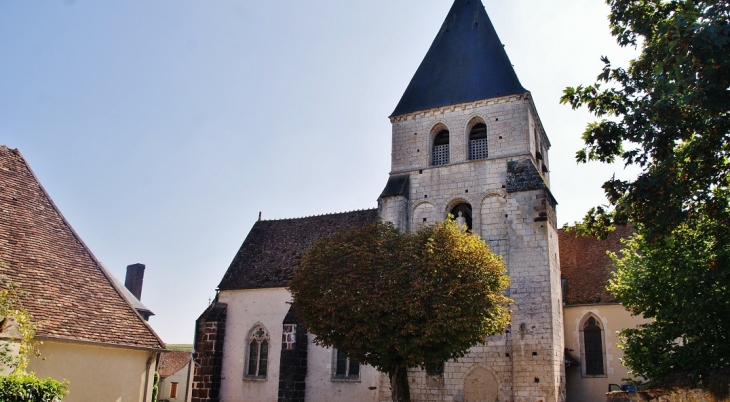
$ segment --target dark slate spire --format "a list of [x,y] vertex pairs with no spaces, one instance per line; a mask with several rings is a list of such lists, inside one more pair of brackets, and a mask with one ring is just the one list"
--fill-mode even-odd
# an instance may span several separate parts
[[480,0],[455,0],[450,12],[421,64],[392,115],[394,116],[421,110],[527,92],[521,85],[499,38]]

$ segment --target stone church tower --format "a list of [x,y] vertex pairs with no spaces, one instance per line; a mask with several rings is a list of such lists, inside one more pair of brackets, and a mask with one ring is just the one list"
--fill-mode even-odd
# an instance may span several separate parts
[[449,214],[464,217],[469,227],[503,257],[511,278],[510,297],[514,299],[512,325],[504,334],[489,338],[457,362],[446,362],[442,373],[412,372],[412,397],[420,401],[485,401],[544,402],[565,400],[562,299],[555,211],[556,202],[549,189],[549,143],[530,94],[520,83],[485,9],[479,0],[456,0],[437,36],[392,115],[392,166],[389,180],[378,201],[379,215],[403,230],[416,230],[418,226],[442,220]]

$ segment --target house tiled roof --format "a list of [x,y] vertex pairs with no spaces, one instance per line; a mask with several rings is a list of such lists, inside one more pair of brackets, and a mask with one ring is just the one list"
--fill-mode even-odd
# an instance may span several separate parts
[[618,227],[607,240],[599,241],[594,236],[579,236],[574,231],[568,232],[564,230],[559,230],[559,244],[561,275],[566,281],[567,293],[564,301],[566,305],[589,304],[618,303],[617,299],[606,290],[611,273],[614,269],[607,251],[618,253],[623,247],[619,240],[629,237],[633,233],[633,229],[629,227]]
[[365,210],[303,218],[256,222],[230,265],[219,286],[221,290],[285,287],[292,277],[299,260],[310,244],[321,236],[330,234],[341,228],[360,225],[377,220],[377,209]]
[[5,264],[0,267],[0,273],[30,295],[23,299],[23,304],[38,325],[36,335],[44,337],[154,349],[164,348],[164,344],[115,287],[109,273],[96,259],[62,215],[43,188],[20,153],[0,145],[0,261]]
[[172,351],[174,352],[163,353],[161,354],[158,368],[159,375],[163,378],[170,376],[184,367],[191,359],[192,353],[184,351]]

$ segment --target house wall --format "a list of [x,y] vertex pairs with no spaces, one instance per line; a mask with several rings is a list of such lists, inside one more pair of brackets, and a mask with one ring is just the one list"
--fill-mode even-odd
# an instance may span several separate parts
[[332,381],[333,359],[333,349],[318,346],[313,343],[315,336],[310,333],[308,356],[306,392],[306,400],[313,402],[333,402],[338,401],[359,402],[376,401],[380,377],[380,373],[372,367],[360,365],[360,381]]
[[[176,402],[190,401],[190,393],[186,390],[191,389],[192,377],[189,363],[182,368],[166,378],[161,379],[159,385],[158,384],[159,394],[158,399],[163,401]],[[170,398],[171,385],[173,382],[178,383],[176,398]]]
[[[279,370],[282,342],[282,324],[290,307],[291,295],[285,288],[221,291],[217,300],[228,305],[225,341],[224,345],[221,392],[221,402],[245,401],[250,402],[271,402],[277,399],[279,387]],[[345,382],[331,381],[332,359],[332,349],[315,346],[312,342],[314,336],[310,334],[308,351],[306,385],[306,400],[314,402],[355,401],[376,401],[376,391],[368,388],[378,386],[379,373],[371,367],[361,366],[361,381]],[[246,347],[246,336],[256,323],[262,323],[269,334],[271,341],[269,351],[269,368],[266,380],[249,380],[243,378]]]
[[[622,384],[624,378],[629,378],[628,369],[621,365],[620,360],[623,356],[623,352],[616,346],[619,340],[617,332],[625,328],[635,327],[650,321],[641,317],[633,316],[622,306],[618,304],[607,304],[603,305],[564,306],[565,344],[567,352],[573,360],[581,362],[581,366],[571,366],[566,368],[567,386],[567,402],[604,401],[609,384]],[[605,353],[605,369],[606,375],[602,377],[584,377],[581,368],[584,363],[581,359],[580,325],[584,318],[591,313],[600,319],[603,329]]]
[[[128,348],[59,341],[45,338],[39,348],[42,358],[30,358],[28,369],[41,378],[51,377],[58,380],[68,380],[70,392],[63,402],[86,402],[90,401],[133,402],[150,401],[156,360],[152,360],[148,376],[147,373],[147,363],[153,352]],[[145,377],[148,381],[148,389],[145,396]]]

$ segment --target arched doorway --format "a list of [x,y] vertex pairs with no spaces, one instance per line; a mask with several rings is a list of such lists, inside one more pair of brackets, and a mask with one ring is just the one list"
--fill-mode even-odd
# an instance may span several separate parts
[[461,212],[461,215],[465,220],[467,228],[470,230],[472,229],[472,208],[470,204],[466,203],[461,203],[451,208],[450,214],[454,216],[454,218],[458,219]]
[[496,378],[490,371],[483,367],[478,366],[465,378],[464,385],[464,402],[493,402],[498,401],[499,386]]

